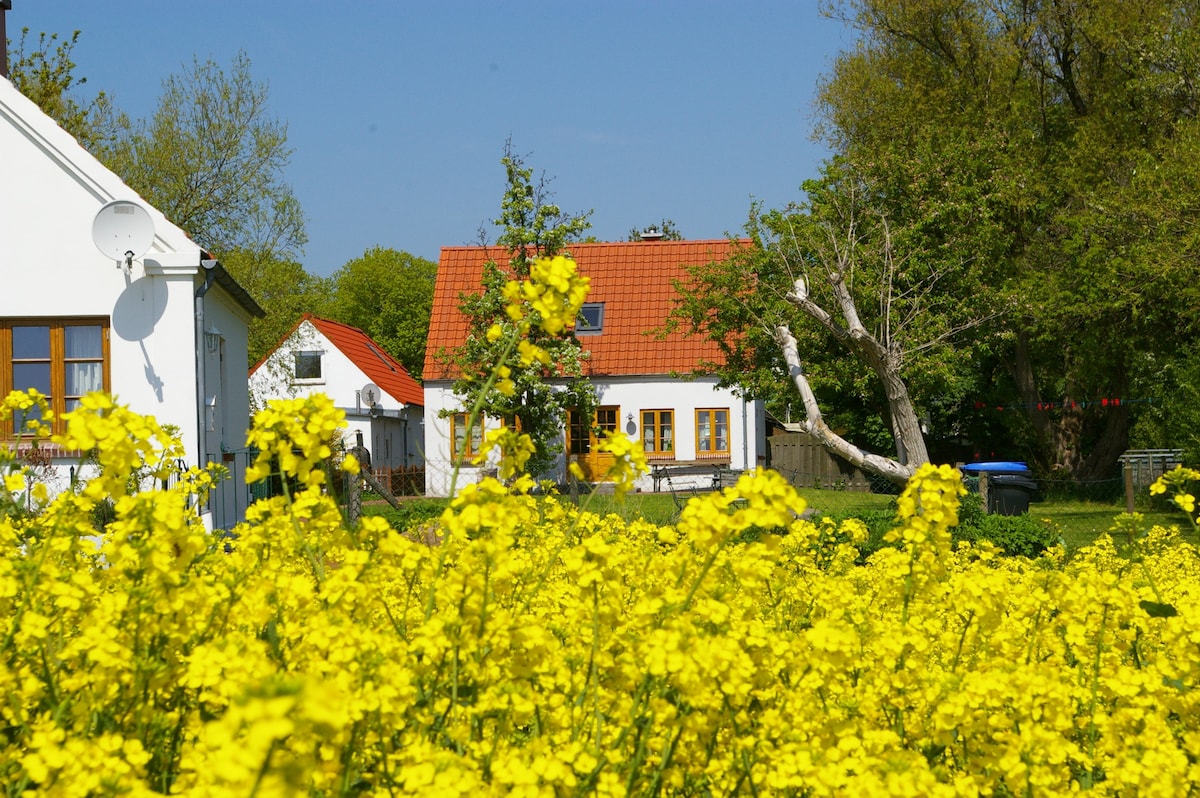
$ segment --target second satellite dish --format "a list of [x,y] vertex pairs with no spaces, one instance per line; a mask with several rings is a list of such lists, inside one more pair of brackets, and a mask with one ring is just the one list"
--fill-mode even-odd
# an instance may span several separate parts
[[361,400],[368,409],[373,407],[380,403],[382,396],[382,392],[375,383],[367,382],[360,391]]
[[134,202],[123,200],[115,200],[105,205],[97,212],[93,224],[93,241],[101,252],[110,258],[120,262],[126,270],[130,268],[134,259],[139,258],[147,252],[153,242],[155,232],[152,219],[145,208]]

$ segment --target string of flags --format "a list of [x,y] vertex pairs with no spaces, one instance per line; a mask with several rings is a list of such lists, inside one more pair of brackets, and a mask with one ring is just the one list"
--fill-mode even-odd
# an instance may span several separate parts
[[976,410],[991,409],[1000,412],[1007,410],[1027,410],[1035,408],[1040,411],[1046,411],[1068,409],[1111,408],[1142,403],[1154,403],[1154,398],[1142,398],[1104,397],[1099,399],[1085,400],[1064,400],[1057,402],[1043,402],[1029,403],[1017,402],[993,405],[982,401],[977,401],[973,404]]

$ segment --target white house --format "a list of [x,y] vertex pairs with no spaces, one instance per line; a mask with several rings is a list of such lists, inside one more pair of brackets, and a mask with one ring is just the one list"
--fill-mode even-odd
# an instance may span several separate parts
[[[601,480],[611,462],[597,450],[596,430],[620,430],[642,441],[644,451],[655,471],[641,480],[638,490],[664,488],[663,474],[673,472],[672,485],[710,484],[715,469],[737,472],[766,464],[765,414],[761,401],[746,399],[721,386],[714,375],[691,376],[705,362],[718,362],[721,355],[716,345],[676,330],[663,338],[654,334],[663,327],[675,302],[674,280],[686,278],[686,266],[727,258],[735,244],[728,241],[658,241],[574,244],[568,248],[581,273],[591,278],[591,291],[573,332],[589,355],[584,368],[598,395],[599,407],[593,419],[569,418],[561,440],[564,450],[549,478],[564,481],[568,459],[578,463],[590,480]],[[458,310],[461,295],[479,292],[483,266],[489,259],[504,264],[509,256],[502,248],[460,247],[441,249],[424,374],[426,418],[426,490],[429,495],[447,495],[456,461],[451,447],[469,456],[458,458],[458,485],[476,480],[480,469],[468,462],[479,437],[469,441],[464,433],[465,409],[452,390],[454,372],[437,353],[454,351],[467,336],[467,320]]]
[[250,370],[250,389],[254,405],[259,408],[269,399],[325,393],[346,413],[348,425],[346,440],[348,446],[356,446],[360,435],[369,452],[373,470],[419,467],[423,465],[423,393],[421,387],[400,363],[390,356],[362,331],[353,327],[306,313],[273,350]]
[[[243,518],[249,495],[244,480],[249,403],[246,377],[248,321],[264,312],[218,262],[92,156],[5,78],[0,76],[0,255],[4,265],[0,304],[0,393],[35,387],[47,395],[56,414],[71,409],[84,393],[103,388],[132,409],[178,429],[190,464],[223,463],[231,473],[201,510],[207,524],[226,529]],[[52,451],[61,488],[80,466],[80,452]],[[0,438],[14,442],[12,423],[0,430]]]

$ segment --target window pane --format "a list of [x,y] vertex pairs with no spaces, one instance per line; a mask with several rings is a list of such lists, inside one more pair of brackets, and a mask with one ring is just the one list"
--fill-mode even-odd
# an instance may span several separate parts
[[50,328],[46,326],[14,326],[12,330],[13,350],[13,358],[17,360],[26,359],[50,359]]
[[36,389],[44,394],[49,395],[51,388],[51,370],[50,363],[13,363],[13,387],[17,390],[27,390],[31,388]]
[[101,359],[103,355],[102,348],[102,328],[98,326],[77,326],[72,325],[64,327],[65,341],[65,357],[69,359]]
[[103,371],[101,362],[88,362],[86,363],[69,363],[65,365],[65,392],[68,397],[78,397],[90,392],[103,390]]
[[672,428],[673,414],[668,412],[661,415],[661,420],[660,424],[661,430],[661,439],[660,451],[665,452],[673,452],[673,433]]
[[727,451],[729,447],[728,444],[728,415],[726,411],[715,411],[715,435],[716,439],[715,450],[720,451]]
[[295,377],[298,379],[317,379],[321,378],[321,353],[317,352],[297,352],[295,356]]
[[40,406],[35,405],[24,411],[18,409],[13,411],[12,420],[16,429],[17,434],[21,434],[27,427],[28,422],[42,420],[42,410]]

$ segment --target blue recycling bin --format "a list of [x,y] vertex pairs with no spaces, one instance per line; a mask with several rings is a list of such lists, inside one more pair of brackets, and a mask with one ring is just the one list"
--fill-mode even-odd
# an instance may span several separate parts
[[1011,516],[1027,514],[1031,501],[1041,501],[1040,484],[1030,477],[1030,469],[1026,463],[1017,461],[990,461],[967,464],[959,468],[966,475],[976,477],[986,473],[988,477],[988,505],[986,510],[990,513]]

